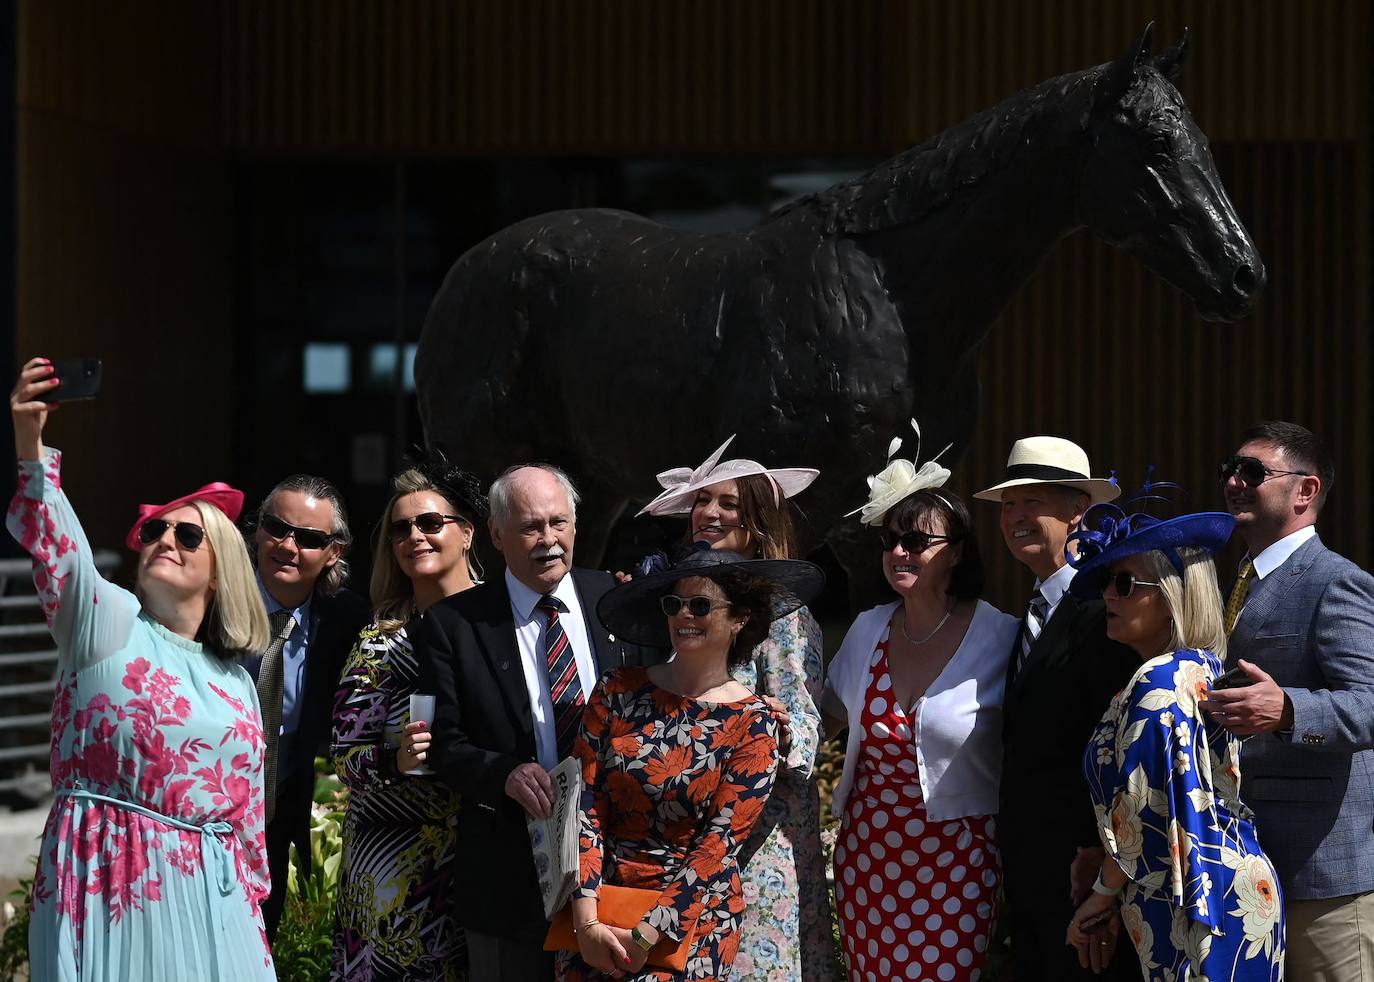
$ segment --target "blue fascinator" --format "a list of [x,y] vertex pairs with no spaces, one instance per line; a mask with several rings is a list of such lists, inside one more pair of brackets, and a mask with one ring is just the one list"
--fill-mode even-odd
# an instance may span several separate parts
[[[1182,489],[1172,482],[1154,482],[1147,476],[1146,482],[1128,505],[1140,504],[1140,510],[1128,513],[1115,504],[1105,503],[1094,505],[1086,512],[1079,529],[1068,536],[1066,551],[1069,564],[1077,570],[1068,591],[1080,599],[1099,599],[1108,581],[1111,564],[1123,558],[1152,551],[1161,551],[1179,573],[1183,573],[1183,564],[1177,550],[1181,548],[1199,548],[1213,554],[1227,544],[1235,525],[1235,519],[1225,512],[1199,512],[1163,520],[1147,512],[1151,502],[1169,501],[1160,491]],[[1068,543],[1077,543],[1077,556],[1069,552]]]

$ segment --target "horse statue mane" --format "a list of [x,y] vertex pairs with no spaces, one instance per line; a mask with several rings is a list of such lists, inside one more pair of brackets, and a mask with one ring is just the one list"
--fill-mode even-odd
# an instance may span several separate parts
[[978,410],[977,353],[991,323],[1060,239],[1082,228],[1133,254],[1190,297],[1205,318],[1232,320],[1247,314],[1264,283],[1264,265],[1221,185],[1203,136],[1174,85],[1185,61],[1187,37],[1156,58],[1149,27],[1121,58],[1036,85],[896,156],[858,178],[801,198],[744,232],[708,234],[672,229],[628,212],[592,208],[555,212],[519,221],[476,245],[456,261],[431,305],[416,360],[417,391],[428,442],[452,448],[463,467],[491,476],[518,461],[550,460],[570,471],[582,490],[577,555],[584,565],[597,563],[624,507],[653,497],[657,471],[700,458],[734,432],[734,451],[767,463],[818,467],[823,474],[804,496],[809,548],[825,541],[852,576],[866,562],[857,524],[840,518],[863,498],[864,477],[882,467],[889,440],[916,417],[930,446],[953,445],[950,464],[970,441]]

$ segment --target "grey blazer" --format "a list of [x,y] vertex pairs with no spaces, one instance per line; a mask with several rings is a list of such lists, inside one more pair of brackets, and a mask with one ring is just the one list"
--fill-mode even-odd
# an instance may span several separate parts
[[1338,897],[1374,890],[1374,697],[1374,577],[1324,545],[1315,535],[1267,577],[1253,582],[1249,598],[1228,642],[1228,664],[1243,658],[1272,675],[1291,700],[1294,712],[1292,733],[1261,734],[1243,743],[1241,797],[1255,812],[1260,843],[1276,867],[1288,900]]

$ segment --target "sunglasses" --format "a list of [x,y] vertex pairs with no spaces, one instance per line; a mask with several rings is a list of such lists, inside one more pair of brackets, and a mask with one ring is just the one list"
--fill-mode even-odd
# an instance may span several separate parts
[[194,551],[198,549],[206,537],[205,529],[197,524],[186,522],[171,523],[166,520],[155,518],[144,522],[139,529],[138,540],[145,545],[153,543],[161,539],[169,527],[173,529],[174,538],[177,544],[186,551]]
[[900,533],[895,532],[890,529],[884,528],[879,530],[879,535],[884,551],[892,551],[899,543],[908,554],[919,554],[927,550],[931,545],[942,542],[951,542],[955,541],[952,537],[944,535],[935,535],[919,530],[911,530]]
[[1118,572],[1109,579],[1108,584],[1114,591],[1117,597],[1124,599],[1130,597],[1137,586],[1146,587],[1158,587],[1162,585],[1158,582],[1138,580],[1131,572]]
[[410,537],[412,525],[422,533],[428,535],[438,534],[446,524],[461,521],[457,516],[446,515],[435,512],[429,512],[420,514],[408,519],[399,519],[390,523],[388,530],[390,541],[394,544],[402,542]]
[[336,538],[334,534],[311,528],[296,527],[269,513],[262,517],[260,527],[272,538],[282,541],[293,537],[299,549],[311,550],[322,549],[328,545]]
[[1273,469],[1266,467],[1264,463],[1257,458],[1245,456],[1231,456],[1219,466],[1219,480],[1224,484],[1233,476],[1237,477],[1239,484],[1248,488],[1258,487],[1271,477],[1288,475],[1299,476],[1312,476],[1310,472]]
[[730,607],[729,603],[714,602],[712,598],[705,596],[694,596],[690,598],[684,598],[669,594],[660,598],[660,605],[663,612],[666,616],[671,617],[678,615],[684,606],[693,617],[704,617],[710,614],[713,610]]

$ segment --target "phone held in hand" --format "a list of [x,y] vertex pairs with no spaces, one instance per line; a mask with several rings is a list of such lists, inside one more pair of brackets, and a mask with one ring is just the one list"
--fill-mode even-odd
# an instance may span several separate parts
[[1257,680],[1246,673],[1243,669],[1236,667],[1226,672],[1213,681],[1210,687],[1213,690],[1218,690],[1244,687],[1255,684]]
[[51,362],[55,377],[61,381],[59,385],[40,396],[41,400],[50,403],[57,403],[93,399],[99,392],[103,367],[101,359],[78,358],[74,359],[58,359]]
[[1111,920],[1115,913],[1115,909],[1109,909],[1098,914],[1084,921],[1079,925],[1079,929],[1085,933],[1095,933],[1105,929]]

